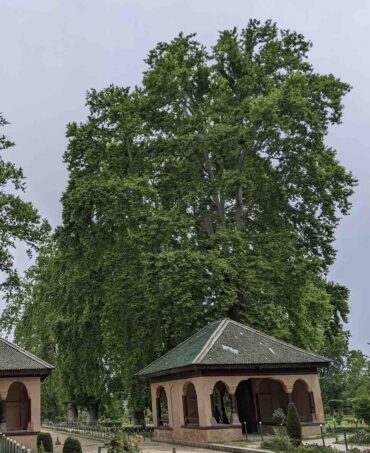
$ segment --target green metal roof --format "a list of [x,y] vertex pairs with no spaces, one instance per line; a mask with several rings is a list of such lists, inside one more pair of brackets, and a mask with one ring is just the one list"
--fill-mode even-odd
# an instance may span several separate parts
[[139,376],[148,377],[163,374],[168,371],[193,365],[210,366],[240,366],[248,367],[273,365],[277,367],[300,365],[310,365],[327,366],[331,359],[329,359],[289,344],[251,328],[226,318],[208,325],[155,361],[140,371]]
[[8,374],[15,373],[24,372],[29,375],[45,375],[50,373],[53,368],[53,366],[16,345],[0,337],[0,372],[3,376],[4,372]]

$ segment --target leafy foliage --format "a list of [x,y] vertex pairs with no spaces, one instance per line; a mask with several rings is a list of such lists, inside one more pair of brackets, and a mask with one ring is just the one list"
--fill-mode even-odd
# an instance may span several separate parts
[[284,429],[280,428],[274,430],[273,436],[266,439],[262,444],[262,448],[271,450],[277,452],[285,452],[291,450],[293,446],[289,437]]
[[[15,268],[12,252],[16,245],[20,243],[26,247],[27,254],[31,256],[33,252],[38,250],[38,248],[47,235],[49,228],[46,221],[42,221],[37,211],[30,202],[24,201],[21,196],[25,190],[24,176],[21,168],[17,168],[14,164],[4,159],[5,152],[14,145],[6,136],[0,133],[0,276],[6,278],[0,281],[0,291],[3,291],[5,298],[11,298],[14,293],[19,288],[20,280]],[[12,310],[6,310],[3,314],[1,323],[4,327],[12,314]],[[0,113],[0,128],[4,127],[8,124],[4,117]]]
[[142,439],[139,435],[128,437],[128,435],[122,431],[117,434],[117,435],[110,443],[108,449],[108,453],[115,453],[132,452],[130,453],[140,452],[139,443]]
[[272,418],[274,422],[281,426],[284,426],[286,423],[286,415],[283,409],[282,408],[278,408],[274,410],[272,414]]
[[78,439],[70,437],[69,438],[68,436],[63,445],[63,453],[82,453],[82,450],[80,442]]
[[52,438],[50,433],[42,432],[40,432],[37,436],[37,447],[39,451],[42,444],[42,450],[48,453],[53,453],[53,443]]
[[302,441],[302,429],[300,420],[294,403],[290,402],[288,405],[286,424],[286,428],[287,434],[290,439],[293,446],[299,446]]
[[[11,306],[21,317],[15,335],[33,351],[53,355],[60,371],[60,391],[71,403],[88,406],[91,416],[96,417],[99,406],[113,397],[119,399],[128,396],[131,408],[144,409],[148,403],[148,391],[134,376],[138,370],[210,321],[227,316],[313,351],[330,351],[339,361],[348,337],[342,328],[348,317],[347,290],[326,280],[326,272],[335,259],[334,233],[341,216],[348,213],[355,180],[337,161],[335,151],[327,146],[325,138],[330,126],[341,123],[342,99],[351,87],[331,75],[316,74],[307,57],[311,44],[298,33],[279,29],[274,23],[251,20],[245,29],[224,31],[210,50],[195,40],[195,35],[179,35],[169,43],[159,43],[149,54],[141,87],[133,89],[111,86],[99,92],[92,89],[87,96],[88,117],[85,123],[67,125],[68,146],[64,158],[70,175],[63,197],[63,225],[56,231],[50,248],[44,251]],[[43,312],[46,322],[36,324],[40,332],[31,324]]]
[[370,445],[370,434],[366,432],[358,432],[360,433],[349,436],[348,441],[348,442],[352,444],[363,445]]
[[333,400],[329,400],[329,406],[332,414],[335,412],[339,413],[342,412],[343,407],[344,403],[343,400],[337,399],[331,399]]
[[353,400],[353,404],[354,410],[356,417],[363,420],[368,424],[370,424],[370,397],[368,393],[367,395],[363,395],[358,397]]

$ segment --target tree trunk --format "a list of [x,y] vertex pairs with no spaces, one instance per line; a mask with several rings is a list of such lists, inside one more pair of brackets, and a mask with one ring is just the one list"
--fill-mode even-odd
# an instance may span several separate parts
[[135,425],[145,426],[145,419],[143,410],[135,410],[133,414],[133,418],[134,424]]
[[69,403],[68,408],[68,412],[67,417],[69,422],[76,422],[78,418],[78,409],[75,403]]
[[90,402],[92,403],[88,403],[86,406],[88,413],[88,422],[94,424],[97,422],[98,418],[98,403],[94,402]]
[[240,322],[240,318],[239,307],[235,304],[228,309],[228,318],[229,318],[234,321],[239,322]]

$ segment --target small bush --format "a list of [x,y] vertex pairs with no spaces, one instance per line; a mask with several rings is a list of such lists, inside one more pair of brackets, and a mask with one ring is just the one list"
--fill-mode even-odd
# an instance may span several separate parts
[[356,447],[353,447],[348,450],[348,453],[370,453],[370,449],[366,448],[368,449],[360,449]]
[[141,436],[131,436],[129,440],[127,434],[123,431],[119,431],[114,439],[110,443],[108,449],[108,453],[122,453],[126,452],[135,453],[139,453],[140,451],[139,444],[142,439]]
[[329,403],[330,411],[332,415],[339,414],[341,413],[344,405],[344,401],[340,399],[333,399],[329,401]]
[[287,433],[290,439],[292,444],[297,447],[301,444],[302,440],[302,432],[301,423],[294,403],[290,402],[288,405],[287,418],[286,423],[286,427]]
[[82,453],[82,450],[81,445],[79,440],[71,437],[68,437],[65,441],[63,447],[63,453]]
[[348,438],[348,442],[352,444],[366,445],[370,445],[370,433],[364,432],[360,432],[360,433],[353,435],[352,435]]
[[290,453],[338,453],[341,451],[340,450],[333,448],[329,446],[324,446],[315,444],[312,444],[308,445],[299,445],[301,446],[293,448]]
[[281,429],[275,429],[273,436],[265,440],[262,444],[262,448],[270,449],[275,452],[287,452],[293,448],[289,438],[284,429],[280,428]]
[[280,426],[284,426],[286,423],[286,416],[283,409],[282,408],[278,408],[273,411],[272,417],[275,423],[276,423]]
[[[323,445],[314,444],[294,446],[282,427],[275,430],[273,436],[262,443],[262,447],[273,451],[279,453],[340,453],[340,451],[336,449],[329,446],[324,447]],[[351,451],[348,453],[361,453],[356,451]]]
[[[44,452],[49,453],[53,453],[53,442],[50,433],[42,432],[40,432],[37,436],[37,448],[39,452],[41,451],[43,447]],[[41,447],[42,444],[42,448]]]

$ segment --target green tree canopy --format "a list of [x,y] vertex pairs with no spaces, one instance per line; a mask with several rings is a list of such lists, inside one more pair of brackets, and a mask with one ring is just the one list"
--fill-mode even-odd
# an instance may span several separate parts
[[[37,250],[48,231],[48,226],[46,222],[42,221],[37,211],[31,203],[23,200],[22,198],[25,188],[24,176],[21,168],[17,168],[13,163],[5,159],[6,151],[14,145],[6,136],[0,132],[0,295],[3,290],[6,298],[19,284],[19,279],[14,264],[13,251],[17,245],[22,244],[26,247],[27,254],[31,256],[32,252]],[[0,113],[0,128],[4,127],[8,124],[4,117]]]
[[[67,133],[69,142],[65,157],[69,173],[68,185],[63,196],[63,223],[55,235],[55,248],[48,287],[54,321],[51,325],[68,393],[77,400],[98,404],[104,394],[115,392],[129,395],[132,406],[145,407],[145,393],[134,373],[210,320],[228,316],[308,349],[319,351],[329,347],[335,338],[337,348],[333,355],[346,348],[346,335],[342,327],[348,316],[347,289],[326,281],[326,274],[335,257],[333,245],[335,229],[341,217],[348,213],[355,180],[337,160],[335,151],[325,143],[329,127],[341,122],[343,97],[351,88],[334,76],[317,74],[307,58],[311,43],[298,33],[280,29],[270,21],[263,23],[251,20],[245,29],[223,31],[210,50],[197,41],[195,35],[179,35],[169,43],[159,43],[149,54],[141,86],[133,89],[111,86],[101,91],[91,90],[87,97],[89,116],[83,124],[70,123]],[[27,317],[28,303],[20,326]]]

